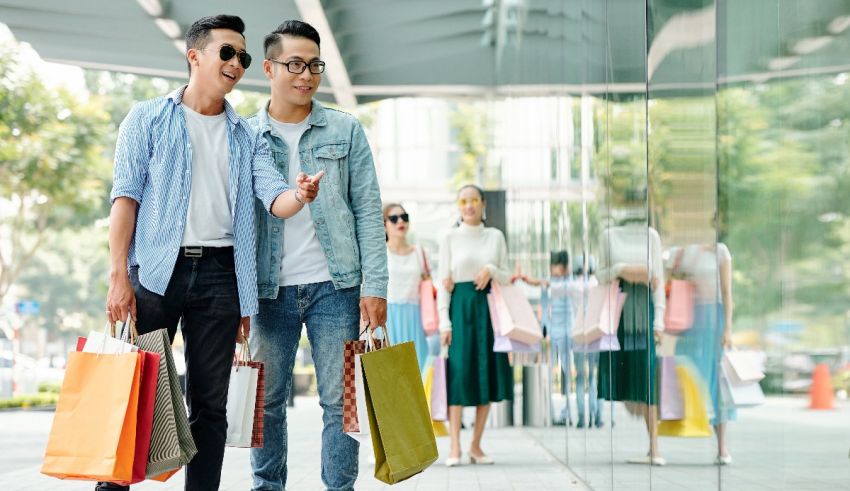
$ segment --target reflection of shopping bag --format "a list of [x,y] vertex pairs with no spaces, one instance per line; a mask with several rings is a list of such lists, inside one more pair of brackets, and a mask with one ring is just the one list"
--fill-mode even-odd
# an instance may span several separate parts
[[720,383],[720,394],[724,407],[731,407],[742,408],[758,406],[765,402],[765,397],[758,381],[750,382],[739,382],[730,377],[729,372],[725,364],[721,364]]
[[619,281],[614,280],[610,284],[593,287],[588,290],[588,300],[585,310],[581,315],[577,315],[572,336],[574,344],[588,344],[606,335],[616,335],[622,311],[627,295],[619,290]]
[[500,336],[504,336],[512,340],[531,345],[539,342],[542,337],[542,331],[540,325],[528,300],[520,289],[513,285],[501,285],[493,280],[489,296],[492,295],[492,301],[488,302],[491,314],[491,324],[493,317],[497,319],[497,328]]
[[616,334],[603,336],[587,344],[574,344],[572,348],[574,352],[585,353],[593,353],[607,351],[620,351],[620,345]]
[[669,420],[661,421],[658,426],[658,436],[691,437],[710,437],[711,433],[706,406],[707,401],[705,392],[694,370],[687,363],[677,363],[675,368],[681,391],[684,410],[682,419],[676,420]]
[[660,385],[660,420],[680,420],[685,417],[682,393],[676,369],[676,359],[671,356],[659,357],[661,362],[660,371],[661,382]]
[[666,331],[672,334],[679,334],[688,329],[693,325],[694,317],[694,308],[695,288],[692,282],[686,280],[672,279],[668,281],[667,287],[668,295],[664,321]]
[[162,329],[138,336],[133,343],[143,350],[160,354],[159,372],[157,381],[150,449],[148,457],[147,476],[152,479],[164,481],[192,459],[197,451],[190,429],[167,330]]
[[493,352],[514,353],[536,353],[540,351],[540,342],[529,344],[514,340],[506,336],[501,335],[500,309],[493,293],[488,293],[487,299],[494,336]]
[[407,342],[364,353],[361,357],[364,373],[366,398],[371,434],[375,457],[375,477],[385,483],[394,484],[421,472],[435,461],[438,456],[433,428],[413,342]]
[[764,373],[759,370],[752,362],[747,354],[733,350],[728,350],[724,352],[723,358],[721,363],[731,381],[735,384],[741,384],[749,382],[757,382],[764,378]]
[[427,336],[437,333],[439,324],[438,311],[436,301],[436,290],[432,280],[430,268],[425,254],[424,249],[420,249],[424,273],[421,281],[419,285],[419,301],[421,318],[421,322],[426,335]]
[[76,352],[70,352],[41,472],[45,474],[63,479],[97,480],[128,484],[132,478],[134,461],[141,359],[139,353],[129,353],[116,355]]

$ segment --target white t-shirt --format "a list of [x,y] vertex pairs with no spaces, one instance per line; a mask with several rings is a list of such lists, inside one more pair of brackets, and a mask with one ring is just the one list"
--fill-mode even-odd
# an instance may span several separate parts
[[424,269],[422,255],[424,250],[415,246],[413,252],[405,255],[397,255],[387,249],[388,270],[389,278],[387,292],[387,303],[419,303],[419,287]]
[[199,246],[222,247],[233,246],[233,223],[229,189],[229,156],[228,141],[226,129],[227,120],[225,112],[211,116],[203,115],[192,110],[184,104],[183,108],[192,151],[191,172],[191,184],[186,222],[181,246]]
[[[285,219],[283,239],[283,255],[279,280],[280,286],[290,286],[317,283],[331,280],[326,257],[317,236],[308,204],[292,217]],[[296,179],[301,170],[299,143],[300,139],[308,127],[309,116],[299,123],[283,123],[269,117],[274,132],[283,139],[289,150],[289,163],[288,182],[294,190],[296,186]]]

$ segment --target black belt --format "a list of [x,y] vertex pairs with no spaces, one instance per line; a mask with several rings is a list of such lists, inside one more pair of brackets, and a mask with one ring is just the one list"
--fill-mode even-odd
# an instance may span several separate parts
[[222,255],[224,254],[233,256],[233,246],[225,247],[190,246],[180,247],[180,255],[186,257],[195,258],[206,257],[216,255]]

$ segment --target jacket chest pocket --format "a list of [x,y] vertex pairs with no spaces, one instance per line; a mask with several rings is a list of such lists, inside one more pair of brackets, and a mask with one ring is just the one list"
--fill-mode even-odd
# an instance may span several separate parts
[[324,170],[326,174],[325,179],[329,185],[345,191],[348,187],[348,174],[347,163],[350,146],[350,142],[336,142],[317,145],[313,150],[313,154],[316,166],[316,171]]

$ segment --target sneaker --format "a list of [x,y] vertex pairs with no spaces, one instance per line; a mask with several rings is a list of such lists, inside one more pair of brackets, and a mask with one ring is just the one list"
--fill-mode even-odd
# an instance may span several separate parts
[[578,423],[577,421],[576,428],[579,429],[584,428],[585,425],[584,420],[583,418],[579,418]]

